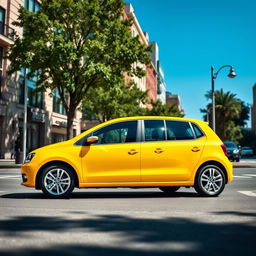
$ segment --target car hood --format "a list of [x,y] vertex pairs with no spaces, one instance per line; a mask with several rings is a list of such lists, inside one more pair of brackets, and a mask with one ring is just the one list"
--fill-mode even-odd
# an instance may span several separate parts
[[61,142],[48,145],[34,150],[32,152],[36,153],[40,153],[42,151],[46,151],[55,149],[59,149],[63,147],[65,147],[73,143],[71,142],[73,141],[69,140],[67,141]]

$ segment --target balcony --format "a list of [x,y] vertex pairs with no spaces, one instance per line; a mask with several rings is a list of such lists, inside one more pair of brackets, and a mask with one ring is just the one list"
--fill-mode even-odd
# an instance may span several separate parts
[[13,44],[13,43],[15,39],[15,30],[6,24],[5,24],[2,22],[0,22],[0,43],[7,46],[11,44]]

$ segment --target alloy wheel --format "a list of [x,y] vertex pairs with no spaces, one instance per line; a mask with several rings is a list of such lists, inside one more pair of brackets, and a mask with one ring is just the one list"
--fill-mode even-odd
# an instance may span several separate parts
[[222,190],[223,186],[224,178],[223,180],[223,175],[218,168],[210,167],[205,169],[204,169],[200,176],[200,184],[203,189],[207,194],[212,195],[216,195]]
[[44,186],[48,193],[55,196],[59,196],[65,194],[68,190],[70,188],[71,182],[71,178],[69,174],[66,170],[59,168],[56,168],[49,170],[44,177],[43,183],[44,181]]

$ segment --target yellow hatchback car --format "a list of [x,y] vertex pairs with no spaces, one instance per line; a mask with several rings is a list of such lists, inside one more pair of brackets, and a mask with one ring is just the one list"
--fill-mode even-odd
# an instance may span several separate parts
[[28,154],[22,167],[22,185],[42,190],[48,196],[54,198],[64,198],[69,196],[75,187],[79,188],[136,187],[157,187],[165,193],[173,193],[181,187],[194,187],[199,194],[206,196],[218,196],[223,190],[226,184],[232,181],[232,163],[228,160],[225,146],[215,133],[211,129],[206,122],[182,118],[160,117],[129,117],[112,120],[101,124],[68,141],[50,145],[35,150]]

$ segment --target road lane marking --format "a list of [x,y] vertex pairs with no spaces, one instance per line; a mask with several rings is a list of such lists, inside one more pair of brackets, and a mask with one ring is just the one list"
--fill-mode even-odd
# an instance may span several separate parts
[[256,177],[256,174],[243,174],[243,175],[251,177]]
[[253,177],[243,176],[233,176],[233,178],[242,178],[249,179]]
[[5,176],[0,176],[0,179],[12,179],[21,178],[21,176],[19,175],[7,175]]
[[238,192],[247,196],[254,197],[256,197],[256,193],[251,191],[238,191]]

